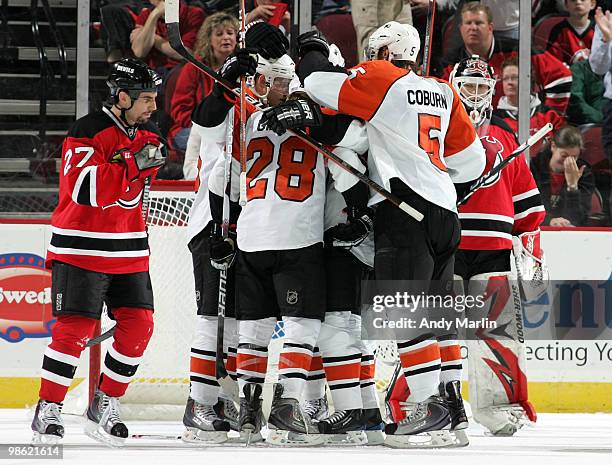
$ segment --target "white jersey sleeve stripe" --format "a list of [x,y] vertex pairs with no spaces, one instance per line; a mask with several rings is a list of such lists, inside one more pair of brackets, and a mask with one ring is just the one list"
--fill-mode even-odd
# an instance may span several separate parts
[[319,72],[314,72],[304,80],[304,88],[311,98],[316,102],[323,106],[330,108],[334,110],[338,110],[338,101],[341,89],[344,83],[350,76],[341,73]]
[[463,150],[445,158],[445,162],[449,170],[449,174],[454,183],[460,183],[472,181],[481,176],[486,164],[486,160],[485,151],[479,138],[476,135],[474,140],[468,147]]

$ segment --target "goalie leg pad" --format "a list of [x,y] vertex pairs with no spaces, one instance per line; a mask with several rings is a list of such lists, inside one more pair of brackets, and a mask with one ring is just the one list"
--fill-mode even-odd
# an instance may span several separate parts
[[[497,323],[497,329],[487,330],[482,328],[469,335],[467,342],[469,357],[469,382],[470,400],[475,417],[478,421],[478,410],[483,410],[498,406],[508,406],[512,404],[525,405],[535,420],[535,413],[528,401],[527,383],[521,301],[518,287],[511,273],[488,273],[475,276],[469,282],[469,294],[475,296],[485,295],[485,307],[475,310],[481,314],[474,318],[485,317]],[[501,337],[497,333],[503,330]]]

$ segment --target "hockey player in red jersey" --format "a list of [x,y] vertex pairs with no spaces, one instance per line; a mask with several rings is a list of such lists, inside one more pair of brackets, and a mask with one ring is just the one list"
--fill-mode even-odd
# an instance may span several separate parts
[[[507,330],[511,337],[501,340],[481,329],[468,336],[470,399],[475,420],[497,435],[512,435],[521,426],[525,415],[534,422],[536,417],[533,407],[528,401],[524,346],[516,322],[515,313],[522,316],[520,305],[516,309],[513,304],[519,301],[516,272],[511,271],[513,248],[518,268],[523,268],[528,256],[530,265],[541,270],[531,269],[525,278],[524,287],[536,284],[541,271],[543,253],[540,247],[540,224],[544,221],[545,211],[538,188],[524,157],[520,156],[486,184],[458,209],[463,233],[455,264],[455,273],[464,281],[465,291],[471,295],[487,295],[488,318],[501,324],[509,322]],[[491,100],[495,82],[493,71],[484,61],[475,56],[458,63],[451,74],[451,82],[456,89],[477,130],[487,154],[487,172],[513,152],[518,146],[514,132],[503,120],[491,115]],[[450,376],[459,381],[461,373],[461,358],[446,362],[442,360],[443,372],[447,369]]]
[[52,331],[52,340],[44,353],[40,397],[32,424],[35,441],[54,442],[64,436],[64,430],[61,414],[62,403],[75,373],[81,353],[92,336],[104,304],[117,323],[112,342],[106,355],[99,386],[87,411],[86,433],[94,438],[120,446],[129,433],[119,414],[119,399],[125,392],[136,371],[153,331],[153,296],[149,274],[149,249],[145,223],[147,190],[151,179],[164,161],[158,129],[149,119],[156,108],[155,99],[161,78],[141,61],[126,59],[114,64],[107,82],[110,88],[110,100],[103,108],[76,121],[69,131],[62,148],[59,201],[52,217],[52,235],[47,255],[47,266],[52,268],[52,303],[57,322]]

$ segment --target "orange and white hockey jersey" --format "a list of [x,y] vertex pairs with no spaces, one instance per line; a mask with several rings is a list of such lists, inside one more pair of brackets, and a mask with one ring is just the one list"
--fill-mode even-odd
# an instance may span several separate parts
[[377,60],[363,63],[350,70],[350,74],[322,71],[313,72],[304,81],[305,91],[316,101],[326,107],[363,119],[366,123],[369,145],[368,170],[372,179],[390,190],[390,179],[397,177],[425,199],[451,211],[456,211],[456,193],[453,183],[467,182],[475,179],[481,175],[485,166],[485,152],[468,116],[455,91],[447,82],[433,78],[423,78],[411,71],[399,68],[389,62]]
[[[242,209],[236,226],[238,249],[248,252],[268,250],[282,250],[302,248],[323,241],[323,229],[325,186],[325,168],[322,156],[295,137],[287,133],[279,136],[272,131],[258,127],[263,112],[258,111],[247,116],[247,203]],[[210,191],[218,195],[223,195],[223,180],[224,158],[220,157],[213,169],[209,182]],[[233,150],[232,175],[232,201],[238,201],[240,176],[239,150]],[[203,135],[222,143],[224,139],[229,117],[222,124],[214,128],[204,128]],[[239,117],[234,119],[234,135],[238,134]]]

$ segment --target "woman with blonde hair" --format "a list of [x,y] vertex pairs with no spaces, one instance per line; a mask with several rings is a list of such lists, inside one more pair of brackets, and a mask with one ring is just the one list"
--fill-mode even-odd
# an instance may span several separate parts
[[[204,73],[191,63],[187,63],[180,69],[175,88],[171,98],[170,116],[174,122],[167,136],[173,148],[185,151],[191,127],[191,115],[193,110],[202,99],[211,92],[214,80]],[[233,15],[223,12],[218,12],[206,18],[199,31],[194,49],[194,53],[201,61],[217,71],[221,66],[226,58],[233,52],[236,46],[239,27],[238,20]]]

